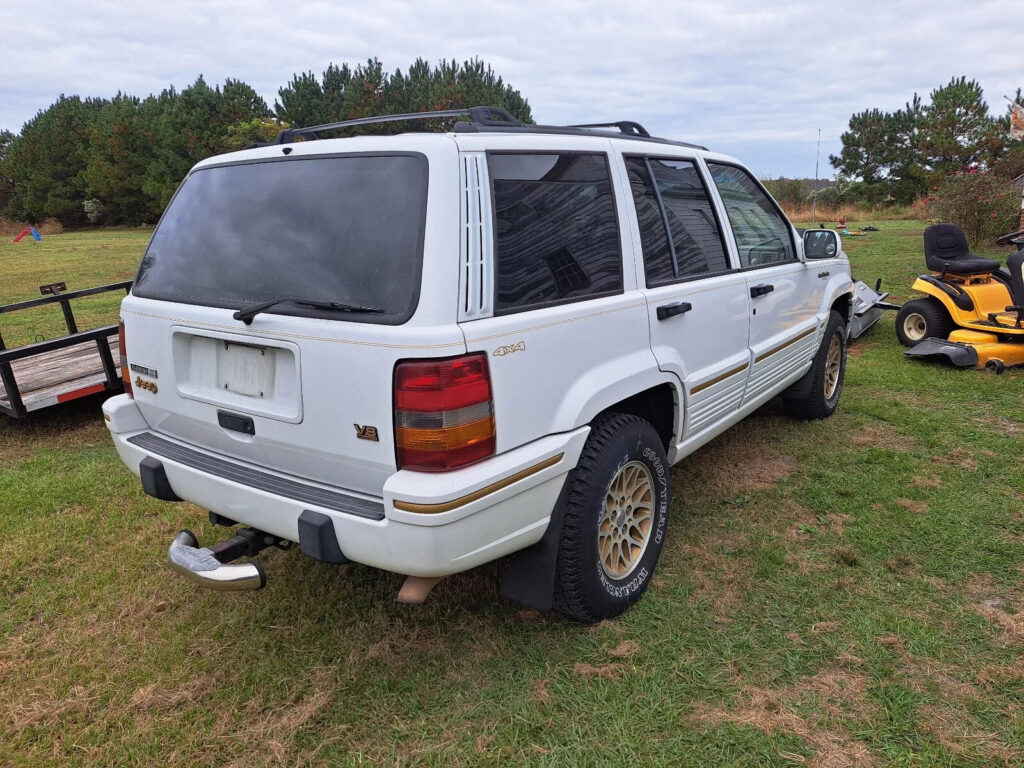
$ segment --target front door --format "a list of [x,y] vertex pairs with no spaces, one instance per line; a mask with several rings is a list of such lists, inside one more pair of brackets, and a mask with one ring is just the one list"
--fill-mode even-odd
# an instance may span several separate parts
[[693,159],[662,157],[626,156],[625,165],[632,194],[635,218],[644,257],[644,285],[648,308],[652,349],[661,369],[676,374],[683,383],[685,394],[683,432],[676,439],[690,438],[732,415],[741,403],[749,367],[747,342],[749,303],[744,275],[733,268],[725,249],[722,230],[700,173]]
[[818,343],[817,333],[824,281],[818,279],[815,265],[804,263],[798,256],[791,226],[779,208],[756,180],[745,170],[736,166],[709,162],[708,166],[720,194],[729,219],[750,301],[749,343],[752,367],[743,401],[749,402],[777,389],[779,384],[811,360]]

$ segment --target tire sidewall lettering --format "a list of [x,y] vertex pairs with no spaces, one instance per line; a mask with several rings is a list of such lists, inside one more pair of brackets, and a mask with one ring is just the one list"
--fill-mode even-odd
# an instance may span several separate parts
[[[625,600],[642,590],[650,576],[667,529],[669,486],[669,473],[668,468],[657,452],[645,445],[642,440],[637,440],[632,450],[621,456],[610,476],[614,477],[628,462],[638,460],[643,462],[651,472],[654,481],[656,498],[655,513],[656,521],[652,539],[639,564],[637,570],[621,582],[614,581],[606,575],[601,565],[600,558],[595,557],[595,567],[600,584],[608,596],[617,600]],[[603,512],[604,493],[602,493],[596,506],[595,537]]]

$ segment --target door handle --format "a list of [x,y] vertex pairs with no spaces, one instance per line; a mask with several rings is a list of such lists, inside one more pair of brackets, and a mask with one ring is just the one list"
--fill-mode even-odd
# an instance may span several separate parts
[[769,293],[774,290],[774,285],[768,284],[760,284],[750,288],[750,297],[758,297]]
[[691,310],[693,306],[688,302],[679,302],[672,304],[664,305],[657,307],[656,312],[658,320],[664,320],[674,316],[682,314]]

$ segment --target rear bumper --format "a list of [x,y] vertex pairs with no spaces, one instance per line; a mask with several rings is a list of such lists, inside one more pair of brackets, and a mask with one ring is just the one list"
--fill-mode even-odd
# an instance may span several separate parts
[[[349,560],[403,574],[430,577],[464,571],[532,545],[542,538],[568,472],[576,465],[590,427],[546,437],[461,470],[445,473],[396,472],[385,482],[382,497],[374,498],[303,481],[222,457],[153,434],[132,399],[125,395],[110,398],[102,408],[120,458],[138,476],[143,459],[159,460],[174,495],[230,519],[291,541],[299,542],[298,521],[304,510],[317,512],[330,517],[342,554]],[[383,509],[383,515],[368,515],[338,510],[340,496],[349,496],[352,510]]]

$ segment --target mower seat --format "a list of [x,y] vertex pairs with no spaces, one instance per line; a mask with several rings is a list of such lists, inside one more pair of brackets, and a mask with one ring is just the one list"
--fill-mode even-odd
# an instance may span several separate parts
[[996,261],[980,257],[970,252],[966,237],[961,229],[955,224],[942,223],[928,226],[924,232],[924,241],[926,264],[930,270],[940,273],[962,275],[989,273],[999,269],[1000,264]]
[[1009,273],[1009,288],[1011,297],[1012,305],[1019,308],[1024,307],[1024,251],[1017,251],[1008,257],[1007,262]]

